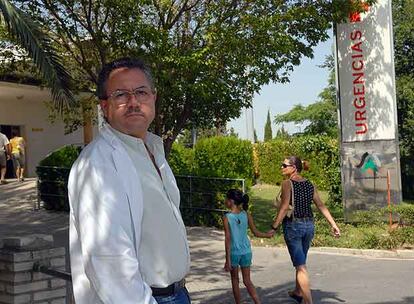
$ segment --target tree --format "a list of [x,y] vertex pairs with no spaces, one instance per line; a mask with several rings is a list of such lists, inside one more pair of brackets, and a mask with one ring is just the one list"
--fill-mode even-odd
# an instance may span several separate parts
[[254,129],[254,143],[257,143],[258,141],[257,132],[256,134],[256,129]]
[[412,198],[414,195],[411,182],[414,168],[414,108],[414,10],[414,2],[406,0],[396,0],[392,2],[393,8],[395,65],[396,79],[398,118],[399,135],[400,143],[401,165],[404,189],[404,196]]
[[284,127],[283,123],[282,126],[278,129],[276,134],[276,138],[287,139],[289,138],[289,134]]
[[270,111],[268,110],[266,123],[264,129],[264,141],[266,142],[272,140],[273,136],[272,135],[272,131],[270,115]]
[[183,129],[195,127],[209,128],[224,125],[228,120],[238,117],[242,108],[251,106],[252,96],[260,90],[261,86],[270,82],[286,82],[290,73],[303,56],[313,57],[312,48],[328,38],[327,30],[333,20],[344,17],[355,4],[341,1],[321,1],[317,4],[312,1],[269,1],[263,0],[217,1],[185,0],[181,1],[165,0],[74,1],[62,0],[14,0],[22,7],[29,8],[32,16],[48,29],[55,42],[67,56],[66,63],[73,70],[78,90],[94,92],[96,84],[97,72],[103,64],[119,56],[139,56],[152,64],[158,89],[158,99],[156,107],[156,118],[153,125],[154,132],[163,137],[167,155],[173,142]]
[[7,0],[0,0],[0,27],[3,20],[6,25],[7,30],[14,42],[20,45],[27,53],[41,73],[42,77],[50,87],[55,107],[61,111],[63,107],[71,105],[75,102],[74,97],[70,89],[70,77],[63,65],[55,47],[51,43],[50,39],[30,17]]
[[310,123],[306,127],[304,131],[305,134],[313,134],[311,135],[323,134],[335,137],[338,136],[338,128],[336,98],[335,76],[334,63],[334,58],[332,54],[326,58],[325,63],[320,67],[324,68],[328,68],[330,72],[328,82],[328,86],[322,90],[322,91],[319,95],[319,99],[314,103],[307,106],[296,105],[288,112],[284,114],[277,114],[274,121],[277,124],[282,124],[288,122],[293,122],[297,124]]

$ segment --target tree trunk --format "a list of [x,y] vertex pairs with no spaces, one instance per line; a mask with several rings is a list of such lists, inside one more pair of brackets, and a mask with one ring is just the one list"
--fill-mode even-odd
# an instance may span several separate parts
[[89,144],[93,139],[93,126],[91,117],[84,112],[84,116],[83,131],[83,140],[85,145]]

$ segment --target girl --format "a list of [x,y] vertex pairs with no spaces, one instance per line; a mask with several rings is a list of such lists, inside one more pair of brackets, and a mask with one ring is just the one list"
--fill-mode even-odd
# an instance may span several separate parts
[[[312,201],[330,224],[335,237],[340,237],[340,231],[329,211],[321,200],[317,191],[312,183],[300,175],[302,170],[308,170],[308,162],[302,162],[300,158],[296,156],[290,156],[284,160],[281,166],[282,174],[288,178],[282,182],[282,200],[279,212],[274,222],[271,227],[274,232],[282,222],[284,236],[293,265],[296,269],[296,286],[294,290],[289,292],[289,296],[296,300],[300,304],[303,299],[304,304],[312,304],[312,300],[309,282],[309,278],[306,266],[307,253],[314,235],[314,230],[313,215],[311,207]],[[288,215],[289,205],[293,206],[293,211],[289,218]]]
[[255,236],[269,238],[273,236],[273,232],[263,233],[257,230],[254,224],[252,216],[247,212],[249,199],[248,195],[237,189],[232,189],[227,192],[225,204],[231,211],[225,215],[224,220],[225,242],[226,260],[224,269],[231,273],[232,288],[236,304],[241,303],[239,284],[239,266],[240,266],[244,283],[250,296],[256,304],[260,303],[256,290],[250,278],[250,269],[252,257],[251,245],[247,235],[247,227],[249,227]]

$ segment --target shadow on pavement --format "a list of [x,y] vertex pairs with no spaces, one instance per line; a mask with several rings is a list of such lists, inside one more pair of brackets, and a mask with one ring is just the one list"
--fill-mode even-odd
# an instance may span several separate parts
[[[263,304],[269,304],[280,303],[293,304],[298,302],[288,297],[287,292],[292,288],[293,282],[288,282],[288,283],[269,288],[265,288],[257,287],[256,289]],[[218,288],[213,290],[194,292],[190,293],[192,298],[195,303],[206,304],[233,304],[234,302],[231,288],[227,289],[222,288]],[[345,303],[347,302],[340,298],[333,292],[325,292],[321,290],[313,290],[312,293],[314,303],[322,304]],[[242,302],[251,303],[252,301],[243,285],[241,283]]]
[[405,297],[400,301],[395,301],[379,302],[369,303],[372,304],[413,304],[414,302],[414,297]]

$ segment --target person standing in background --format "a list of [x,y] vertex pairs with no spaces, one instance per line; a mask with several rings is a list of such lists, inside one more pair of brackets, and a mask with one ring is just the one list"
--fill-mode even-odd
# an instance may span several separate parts
[[7,182],[5,179],[7,163],[8,158],[9,160],[10,150],[10,145],[7,136],[0,132],[0,184],[6,184]]
[[13,128],[12,133],[12,139],[10,140],[11,152],[11,153],[13,164],[18,182],[23,182],[24,180],[25,157],[25,152],[26,144],[24,138],[20,136],[19,131]]

